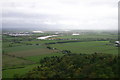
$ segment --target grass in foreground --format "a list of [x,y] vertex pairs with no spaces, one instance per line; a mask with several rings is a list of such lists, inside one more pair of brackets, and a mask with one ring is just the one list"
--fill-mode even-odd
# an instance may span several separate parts
[[[39,65],[39,64],[37,64],[38,63],[40,62],[40,60],[46,57],[57,56],[62,56],[65,54],[59,53],[53,53],[49,54],[45,54],[37,56],[33,56],[25,57],[25,59],[27,59],[29,61],[35,62],[37,63],[35,64],[27,65],[28,64],[24,65],[19,65],[21,60],[17,60],[12,62],[15,62],[15,63],[12,64],[16,65],[16,68],[14,67],[16,69],[10,69],[6,68],[6,70],[3,70],[3,78],[13,78],[15,74],[16,75],[17,74],[18,75],[22,75],[26,73],[30,70]],[[13,68],[11,64],[10,63],[9,67]],[[9,58],[9,64],[11,60],[10,59],[12,58]],[[16,64],[16,62],[17,61],[18,61],[20,62]],[[12,60],[14,59],[15,60],[13,57]],[[21,68],[22,66],[24,68]],[[19,66],[20,68],[18,68]],[[4,61],[4,63],[5,63],[5,62]]]
[[1,77],[6,78],[14,78],[14,75],[18,74],[16,75],[22,75],[26,73],[35,67],[39,65],[37,64],[32,64],[34,65],[29,65],[23,68],[10,69],[9,69],[2,71],[3,73],[2,74],[3,76]]

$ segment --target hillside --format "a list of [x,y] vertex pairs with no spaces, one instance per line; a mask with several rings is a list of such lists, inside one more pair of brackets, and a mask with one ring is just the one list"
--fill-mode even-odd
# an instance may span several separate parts
[[100,53],[102,54],[97,53],[91,54],[75,54],[69,53],[71,54],[65,54],[64,56],[60,57],[55,56],[53,57],[46,57],[40,61],[40,65],[38,66],[37,66],[26,74],[22,76],[18,75],[16,75],[13,77],[20,78],[118,78],[118,72],[117,74],[118,69],[117,60],[117,56],[114,56],[114,57],[110,55],[104,54]]

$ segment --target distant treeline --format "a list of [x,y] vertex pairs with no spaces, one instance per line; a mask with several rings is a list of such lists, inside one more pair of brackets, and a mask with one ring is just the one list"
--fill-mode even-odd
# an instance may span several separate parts
[[60,42],[56,42],[44,43],[47,44],[52,44],[61,43],[65,43],[76,42],[82,42],[80,41],[64,41]]
[[82,40],[74,40],[62,41],[54,42],[44,43],[47,44],[53,44],[66,43],[77,42],[81,42],[94,41],[108,41],[108,40],[112,43],[116,42],[115,41],[115,40],[103,39],[86,39]]

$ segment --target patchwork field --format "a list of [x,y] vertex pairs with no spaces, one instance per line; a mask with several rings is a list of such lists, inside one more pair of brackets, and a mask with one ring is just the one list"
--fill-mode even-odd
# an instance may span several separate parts
[[[7,65],[12,66],[13,63],[14,65],[18,65],[21,61],[21,64],[23,62],[27,62],[24,60],[23,59],[25,59],[25,57],[34,56],[47,55],[53,53],[57,52],[55,51],[57,50],[52,50],[48,49],[44,46],[40,45],[40,46],[33,45],[29,46],[31,45],[27,46],[21,46],[13,47],[5,48],[3,54],[3,65],[9,64]],[[11,65],[10,61],[12,61],[12,64]],[[22,59],[18,59],[20,58],[24,58]],[[16,62],[19,61],[19,63]]]
[[[12,78],[17,75],[17,74],[22,75],[33,69],[33,68],[38,66],[40,62],[40,60],[46,57],[59,56],[61,56],[66,55],[62,53],[62,50],[68,50],[72,52],[70,53],[74,53],[91,54],[97,52],[97,53],[101,53],[117,55],[118,53],[118,47],[115,47],[114,41],[117,39],[117,35],[113,34],[114,35],[108,34],[85,34],[77,36],[67,35],[59,36],[56,38],[60,38],[63,40],[37,40],[36,38],[40,36],[44,36],[49,34],[33,34],[33,35],[25,37],[13,37],[4,35],[3,38],[3,44],[2,48],[3,48],[2,52],[3,56],[2,55],[3,61],[3,78]],[[79,39],[78,42],[71,42],[75,40],[69,40],[71,39]],[[52,48],[51,49],[47,48],[48,46]],[[62,43],[57,43],[58,42],[64,42]],[[67,42],[68,40],[68,43],[63,43],[66,42]],[[45,44],[47,43],[51,43],[50,44]],[[52,43],[54,43],[55,44],[51,44]]]

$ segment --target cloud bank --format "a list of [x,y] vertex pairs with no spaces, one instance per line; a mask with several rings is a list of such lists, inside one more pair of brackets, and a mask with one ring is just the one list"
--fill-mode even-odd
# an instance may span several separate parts
[[29,28],[54,29],[91,29],[98,30],[96,29],[110,30],[114,30],[118,29],[118,0],[3,0],[2,3],[2,20],[3,28]]

